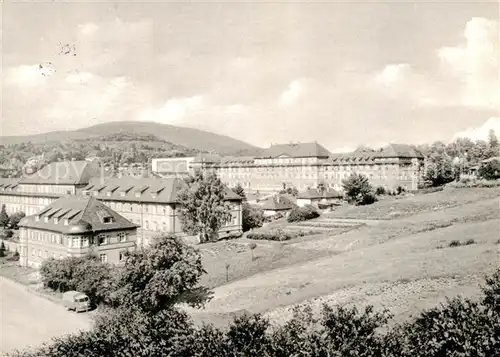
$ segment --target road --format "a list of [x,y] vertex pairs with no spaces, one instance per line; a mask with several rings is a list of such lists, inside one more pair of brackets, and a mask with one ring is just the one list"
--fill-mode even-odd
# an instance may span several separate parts
[[77,314],[68,311],[62,306],[45,299],[30,292],[23,286],[0,276],[0,319],[1,323],[0,334],[0,356],[15,349],[22,349],[32,346],[38,346],[44,342],[48,342],[51,338],[89,328],[91,323],[90,318],[84,314]]

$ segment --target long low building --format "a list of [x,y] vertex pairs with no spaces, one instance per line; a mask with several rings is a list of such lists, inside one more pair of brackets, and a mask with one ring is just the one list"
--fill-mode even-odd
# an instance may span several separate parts
[[[394,190],[399,186],[408,190],[416,190],[422,182],[424,171],[424,156],[413,146],[402,144],[391,144],[378,150],[362,149],[350,153],[336,154],[331,153],[321,145],[315,142],[310,143],[284,144],[274,145],[264,150],[260,155],[253,157],[221,157],[214,155],[201,155],[188,161],[192,172],[197,169],[207,169],[214,170],[225,184],[231,187],[239,184],[248,191],[275,192],[288,187],[294,187],[300,191],[316,188],[321,185],[338,190],[342,190],[342,181],[352,173],[359,173],[367,176],[373,186],[382,186],[387,189]],[[169,159],[163,159],[163,163],[169,168],[175,168],[176,162]]]
[[[84,195],[94,197],[127,219],[139,226],[137,242],[140,246],[150,244],[151,238],[161,233],[183,234],[179,218],[180,206],[177,196],[179,191],[185,184],[184,180],[177,178],[110,178],[102,176],[98,167],[93,163],[83,161],[79,162],[60,162],[49,164],[34,174],[20,179],[0,179],[0,204],[5,204],[8,214],[21,211],[29,215],[35,214],[60,198],[69,195]],[[230,204],[232,219],[219,232],[220,236],[241,232],[242,223],[241,210],[241,197],[237,195],[231,190],[227,188],[226,199]]]

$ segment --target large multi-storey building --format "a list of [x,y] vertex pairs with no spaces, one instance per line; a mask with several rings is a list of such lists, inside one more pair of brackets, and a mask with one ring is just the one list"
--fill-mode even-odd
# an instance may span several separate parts
[[[153,237],[165,233],[182,234],[182,228],[179,220],[180,206],[177,197],[178,192],[185,185],[185,181],[179,178],[112,178],[101,176],[101,172],[94,167],[88,162],[70,162],[68,163],[56,163],[50,164],[29,177],[18,179],[0,179],[0,204],[5,204],[8,215],[21,210],[30,216],[41,210],[63,196],[80,194],[94,197],[132,222],[139,226],[137,242],[140,245],[148,245]],[[230,203],[232,219],[218,232],[221,236],[241,232],[241,198],[228,188],[225,199]],[[71,178],[64,178],[61,172],[66,172]],[[74,169],[62,169],[65,165]],[[98,171],[100,175],[93,175]]]
[[401,144],[391,144],[384,148],[377,150],[358,150],[351,153],[333,154],[318,143],[294,144],[274,145],[263,151],[261,155],[254,157],[232,157],[200,156],[191,162],[192,169],[211,169],[216,171],[223,182],[229,186],[242,185],[246,190],[266,192],[277,191],[287,187],[294,187],[302,191],[322,185],[340,190],[342,186],[342,181],[352,173],[360,173],[368,177],[372,185],[393,189],[400,187],[410,190],[416,190],[422,179],[424,168],[424,156],[412,146]]
[[38,268],[43,261],[48,258],[61,259],[68,256],[78,257],[91,253],[98,255],[102,262],[118,263],[123,260],[126,252],[136,248],[136,234],[137,226],[94,198],[76,195],[70,195],[58,199],[37,213],[23,218],[19,224],[20,228],[20,265]]

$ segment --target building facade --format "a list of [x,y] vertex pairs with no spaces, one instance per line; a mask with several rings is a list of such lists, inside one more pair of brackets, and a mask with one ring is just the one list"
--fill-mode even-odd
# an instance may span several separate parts
[[92,253],[99,257],[103,262],[118,263],[124,259],[125,252],[134,250],[136,246],[137,234],[137,226],[94,198],[75,195],[70,195],[58,199],[37,213],[23,218],[19,224],[20,228],[20,265],[38,268],[44,260],[50,258],[61,259],[67,257],[79,257]]
[[358,173],[367,176],[373,186],[382,186],[388,189],[395,189],[399,186],[408,190],[416,190],[422,181],[424,170],[424,156],[412,146],[401,144],[393,144],[378,150],[359,150],[351,153],[339,154],[333,154],[318,143],[303,143],[297,144],[274,145],[264,151],[258,157],[232,157],[200,156],[192,161],[192,167],[199,169],[215,170],[223,182],[231,187],[239,184],[248,191],[275,192],[288,187],[294,187],[301,191],[321,185],[338,190],[342,190],[342,181],[353,173]]
[[[68,180],[62,180],[59,174],[49,177],[48,172],[59,172],[55,170],[46,170],[43,179],[35,181],[31,176],[27,183],[26,178],[18,179],[0,179],[0,204],[5,204],[7,213],[10,214],[21,211],[29,215],[33,215],[62,197],[80,194],[97,199],[101,202],[138,226],[137,241],[139,245],[149,245],[156,235],[169,233],[183,235],[182,228],[180,221],[180,206],[176,196],[185,183],[183,179],[177,178],[135,178],[131,177],[113,178],[89,175],[86,170],[80,170],[81,175],[75,179],[78,184],[68,184]],[[231,206],[231,220],[220,230],[219,235],[223,237],[230,234],[240,233],[242,224],[241,209],[241,198],[228,188],[226,195],[226,199]]]

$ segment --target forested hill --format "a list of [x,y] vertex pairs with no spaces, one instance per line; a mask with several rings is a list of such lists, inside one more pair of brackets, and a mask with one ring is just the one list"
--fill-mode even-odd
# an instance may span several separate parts
[[89,140],[96,139],[119,133],[134,133],[142,136],[153,135],[160,140],[163,140],[172,144],[186,147],[193,150],[204,151],[212,151],[224,155],[251,155],[259,150],[259,148],[239,140],[230,137],[196,129],[163,124],[152,122],[143,122],[121,121],[100,124],[93,126],[72,131],[60,131],[28,136],[8,136],[0,138],[0,143],[5,146],[30,142],[34,144],[85,139]]
[[203,151],[172,143],[150,134],[142,134],[121,132],[108,135],[96,135],[88,138],[66,139],[59,141],[52,140],[43,142],[25,142],[6,146],[2,144],[0,152],[0,167],[19,170],[29,161],[41,161],[39,164],[65,160],[83,160],[90,157],[98,157],[102,163],[127,164],[134,162],[143,164],[150,163],[152,158],[161,157],[193,156]]

